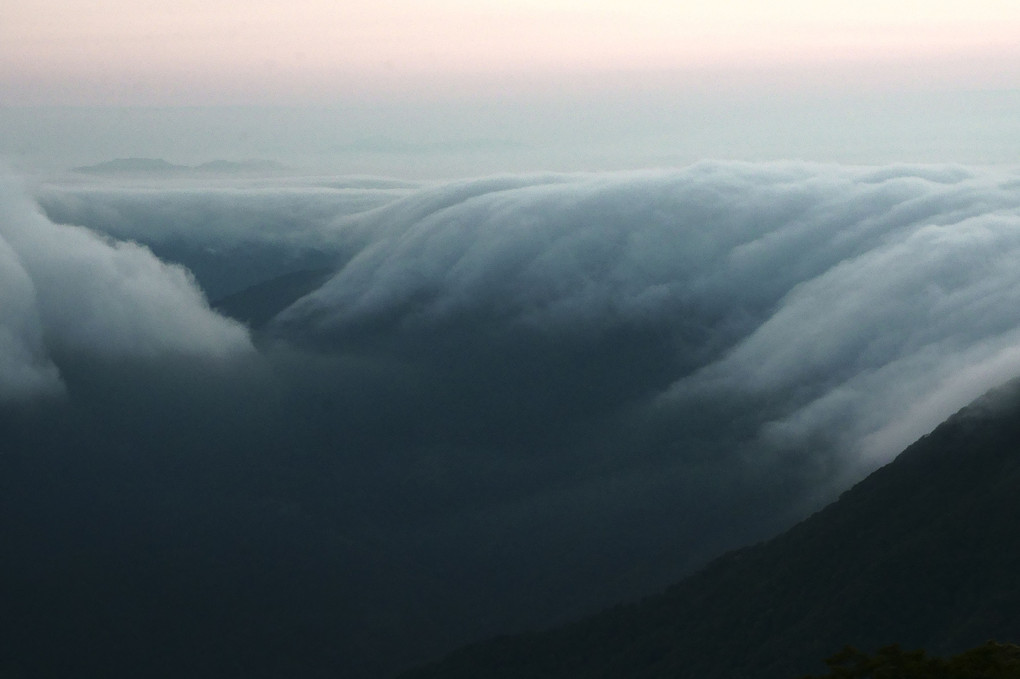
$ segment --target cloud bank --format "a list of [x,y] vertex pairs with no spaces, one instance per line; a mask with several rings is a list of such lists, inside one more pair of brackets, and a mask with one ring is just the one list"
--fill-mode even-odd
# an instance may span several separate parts
[[[0,250],[0,362],[4,397],[69,392],[31,417],[0,407],[0,429],[13,452],[0,456],[0,494],[23,531],[5,537],[39,559],[64,562],[38,535],[88,535],[74,561],[111,576],[107,600],[116,611],[120,582],[149,554],[145,582],[181,581],[178,628],[224,644],[207,652],[217,667],[268,671],[252,649],[265,649],[293,675],[379,676],[474,637],[547,624],[660,588],[724,550],[769,536],[804,516],[985,390],[1020,374],[1020,175],[1008,170],[942,166],[848,167],[810,164],[705,162],[682,169],[620,173],[516,175],[417,186],[303,178],[240,186],[156,185],[96,178],[35,188],[46,218],[20,193],[5,188]],[[182,267],[159,262],[143,247],[112,238],[137,240],[192,270],[206,291],[247,285],[246,304],[282,310],[254,331],[257,359],[223,372],[208,370],[206,358],[250,350],[245,329],[212,313]],[[34,604],[38,570],[29,558],[3,562],[0,584],[25,605],[5,623],[28,644],[53,628]],[[61,639],[100,657],[101,645],[75,627]],[[314,268],[310,286],[326,281],[310,291],[279,275]],[[127,614],[109,618],[108,628],[136,634]],[[95,593],[84,588],[79,617],[90,620]]]
[[184,264],[194,274],[212,301],[282,273],[330,266],[352,247],[328,227],[340,215],[359,213],[406,195],[415,184],[375,178],[298,177],[236,178],[185,174],[166,177],[97,176],[81,175],[67,181],[38,187],[35,194],[47,217],[56,223],[81,225],[114,238],[142,243],[163,260]]
[[0,309],[0,382],[0,398],[11,399],[58,392],[61,388],[58,366],[59,356],[89,356],[107,360],[183,355],[223,358],[252,350],[245,328],[212,312],[187,270],[162,263],[143,247],[130,242],[108,240],[84,228],[57,225],[47,220],[12,177],[0,175],[0,253],[3,305]]
[[[948,166],[851,167],[797,163],[704,162],[682,169],[619,173],[515,175],[418,186],[382,180],[305,178],[207,186],[180,180],[166,187],[109,179],[50,186],[37,192],[49,217],[169,250],[209,288],[233,286],[220,274],[231,267],[253,284],[299,268],[330,267],[335,272],[322,286],[285,308],[267,326],[263,351],[283,381],[281,423],[305,406],[329,415],[328,425],[305,413],[300,416],[312,439],[356,441],[343,454],[346,466],[371,457],[383,472],[367,484],[399,484],[407,490],[402,516],[455,522],[451,542],[474,540],[486,521],[510,531],[580,536],[578,516],[599,517],[613,535],[588,534],[591,546],[603,539],[647,551],[673,528],[690,545],[712,543],[715,534],[756,536],[805,511],[892,455],[980,393],[1019,373],[1020,277],[1013,266],[1020,244],[1018,176],[1011,171]],[[47,358],[37,338],[21,329],[18,356]],[[68,318],[41,302],[31,307],[40,318]],[[472,529],[458,521],[467,510],[487,518]],[[69,338],[86,331],[45,321]],[[34,327],[32,314],[19,314],[20,327]],[[51,372],[32,370],[42,385]]]
[[[442,342],[450,371],[471,360],[475,375],[507,370],[532,375],[555,391],[556,377],[543,358],[550,347],[576,357],[601,339],[652,336],[641,357],[609,351],[569,378],[572,390],[586,378],[593,390],[606,373],[642,369],[642,360],[656,367],[633,392],[609,393],[620,384],[605,385],[604,403],[636,398],[665,411],[695,400],[757,402],[768,415],[757,429],[763,440],[802,444],[839,430],[839,446],[884,460],[984,390],[1020,370],[1014,358],[1020,337],[1020,274],[1014,265],[1020,250],[1020,193],[1016,174],[948,166],[857,168],[795,164],[702,163],[683,170],[603,175],[516,177],[461,183],[422,191],[348,222],[348,228],[375,236],[322,288],[293,305],[276,319],[281,332],[342,348],[383,345],[409,362],[425,362]],[[583,398],[573,390],[563,398]]]

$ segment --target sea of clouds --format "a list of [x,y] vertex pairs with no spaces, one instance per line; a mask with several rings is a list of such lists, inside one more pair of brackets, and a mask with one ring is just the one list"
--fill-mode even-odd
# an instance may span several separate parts
[[[155,539],[175,546],[185,516],[230,517],[258,544],[261,525],[295,521],[308,539],[290,547],[310,562],[359,563],[336,580],[371,603],[333,612],[352,626],[351,660],[367,676],[473,637],[557,620],[660,587],[725,549],[768,536],[821,505],[980,394],[1020,374],[1020,174],[1012,170],[950,166],[855,167],[793,163],[704,162],[680,169],[594,174],[533,174],[426,183],[343,177],[137,179],[81,176],[24,184],[8,176],[0,184],[0,368],[1,425],[21,442],[22,459],[45,458],[50,471],[71,458],[77,475],[95,458],[102,468],[152,464],[149,497],[160,498]],[[273,296],[270,319],[248,328],[226,317],[239,295],[249,307]],[[105,501],[145,517],[156,503],[118,485]],[[442,632],[414,647],[407,629],[420,615]],[[321,271],[305,288],[282,285],[288,274]],[[31,418],[13,411],[35,403]]]
[[444,358],[444,371],[473,360],[472,371],[484,377],[512,360],[514,374],[535,374],[536,383],[558,383],[545,349],[577,357],[601,342],[614,345],[575,372],[563,364],[564,400],[601,388],[602,406],[668,410],[688,400],[761,401],[766,412],[757,432],[767,439],[833,437],[844,452],[866,455],[869,464],[884,461],[960,407],[1020,369],[1017,360],[1020,278],[1014,263],[1020,241],[1018,213],[1020,178],[1016,174],[949,167],[850,168],[789,164],[702,163],[683,170],[605,175],[512,177],[432,187],[336,225],[366,242],[325,285],[293,304],[273,322],[286,335],[344,350],[367,344],[414,363]]

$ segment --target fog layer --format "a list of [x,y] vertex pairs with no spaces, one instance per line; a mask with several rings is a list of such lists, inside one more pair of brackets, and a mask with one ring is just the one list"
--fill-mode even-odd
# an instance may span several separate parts
[[[1011,171],[951,166],[854,167],[792,163],[704,162],[681,169],[618,173],[513,175],[431,184],[323,177],[257,180],[76,178],[21,189],[5,181],[1,230],[0,427],[12,449],[0,458],[13,559],[3,564],[13,649],[70,643],[98,669],[110,667],[103,640],[137,633],[179,660],[167,674],[191,672],[188,649],[201,648],[203,667],[322,676],[376,676],[478,636],[552,623],[663,586],[725,549],[766,537],[805,515],[986,389],[1020,373],[1020,177]],[[66,593],[60,618],[32,604],[69,566],[47,535],[66,535],[78,546],[74,564],[96,576]],[[136,628],[131,617],[170,600],[177,618]],[[102,624],[94,621],[95,586],[108,598]],[[221,312],[253,321],[249,330],[209,308],[203,290]],[[126,577],[142,583],[131,597],[114,584]]]

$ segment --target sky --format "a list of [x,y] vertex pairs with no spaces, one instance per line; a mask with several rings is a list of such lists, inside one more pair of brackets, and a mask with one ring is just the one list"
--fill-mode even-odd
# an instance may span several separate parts
[[821,66],[881,81],[914,81],[919,63],[932,66],[924,80],[976,85],[1004,85],[1020,52],[1015,37],[1020,29],[1020,8],[1004,0],[920,2],[833,2],[728,0],[714,3],[527,1],[334,2],[306,0],[290,3],[262,0],[241,5],[224,0],[156,2],[45,0],[34,3],[8,3],[3,11],[0,62],[4,98],[8,103],[110,104],[322,103],[353,88],[366,96],[444,87],[503,87],[507,78],[538,86],[549,76],[597,77],[620,72],[680,71],[693,80],[719,70],[747,83],[753,72],[791,69],[794,82]]
[[1014,123],[1020,74],[1020,7],[1004,0],[920,2],[694,2],[358,1],[155,2],[45,0],[5,4],[0,10],[0,124],[7,132],[0,151],[14,165],[56,167],[97,162],[120,156],[158,156],[191,163],[217,157],[261,157],[368,173],[440,177],[535,169],[591,170],[680,165],[708,157],[754,160],[788,158],[845,162],[923,161],[1007,163],[1020,133]]

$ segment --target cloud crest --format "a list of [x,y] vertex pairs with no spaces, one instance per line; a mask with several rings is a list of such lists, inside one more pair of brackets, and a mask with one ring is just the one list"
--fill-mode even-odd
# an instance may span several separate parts
[[488,341],[501,348],[556,341],[565,352],[619,329],[643,328],[661,335],[659,366],[671,372],[645,387],[648,402],[673,411],[693,399],[748,399],[770,404],[757,432],[765,440],[803,443],[835,429],[847,431],[840,443],[885,459],[975,396],[1020,371],[1012,359],[1020,340],[1020,273],[1013,264],[1020,255],[1020,195],[1016,174],[948,166],[857,168],[796,164],[701,163],[682,170],[599,175],[561,175],[488,179],[427,189],[346,222],[346,228],[371,235],[366,246],[321,288],[279,315],[276,326],[284,332],[341,347],[378,341],[409,357],[429,352],[427,337],[464,333],[462,348]]
[[0,397],[11,399],[59,391],[59,356],[80,356],[111,360],[122,358],[148,359],[176,355],[224,358],[252,349],[245,328],[212,312],[187,270],[161,262],[145,248],[134,243],[110,240],[81,227],[57,225],[46,219],[13,178],[0,175],[0,260],[4,303],[0,313],[0,364],[7,366],[0,378]]

